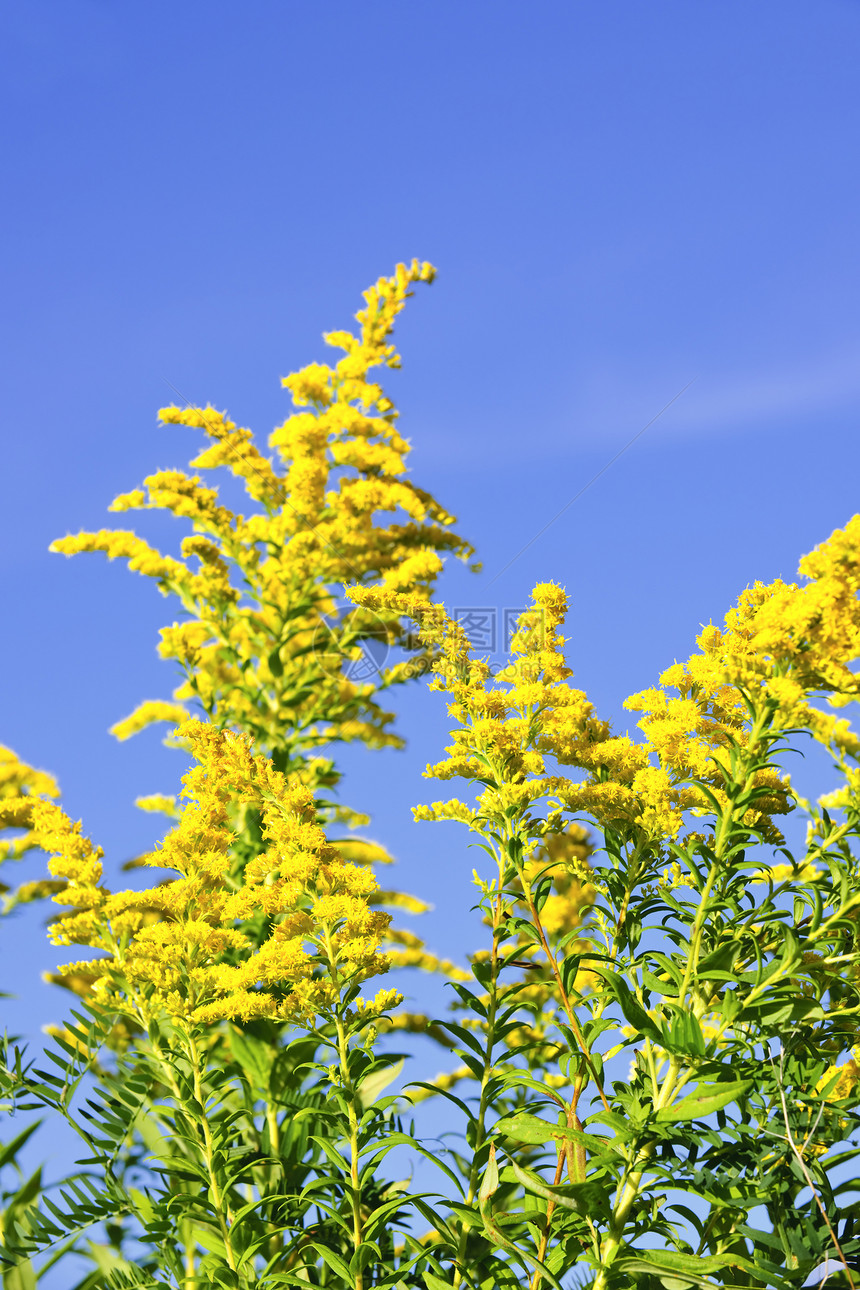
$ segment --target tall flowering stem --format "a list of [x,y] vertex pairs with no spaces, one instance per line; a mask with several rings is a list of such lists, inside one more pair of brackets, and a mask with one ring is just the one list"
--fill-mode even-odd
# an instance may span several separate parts
[[[539,1095],[532,1108],[558,1111],[557,1124],[528,1110],[509,1113],[501,1100],[480,1197],[487,1238],[529,1266],[533,1290],[585,1261],[593,1268],[593,1290],[613,1290],[642,1276],[721,1284],[726,1276],[770,1278],[774,1243],[752,1225],[751,1212],[764,1205],[787,1267],[807,1277],[829,1248],[844,1263],[854,1248],[848,1230],[838,1231],[833,1187],[822,1159],[848,1128],[845,1108],[858,1104],[857,1060],[836,1060],[860,1040],[860,946],[857,939],[860,873],[852,845],[860,836],[860,741],[846,720],[831,713],[860,696],[856,674],[847,664],[860,655],[860,516],[800,564],[806,584],[754,584],[727,616],[724,629],[704,628],[696,655],[664,672],[660,686],[629,697],[626,706],[640,713],[644,740],[614,733],[569,681],[559,629],[567,604],[561,588],[541,584],[513,642],[511,664],[492,678],[454,621],[429,617],[417,601],[357,588],[357,603],[394,609],[423,621],[438,650],[433,687],[446,690],[455,727],[447,760],[428,768],[428,776],[469,780],[479,788],[474,807],[455,799],[416,809],[417,818],[464,821],[486,848],[506,847],[507,929],[521,941],[522,1006],[540,1001],[541,1016],[520,1029],[528,1047],[508,1054],[508,1088],[516,1080]],[[742,1143],[786,1117],[785,1153],[767,1156],[764,1138],[732,1182],[731,1201],[709,1194],[711,1216],[696,1236],[666,1210],[659,1186],[691,1185],[713,1115]],[[816,807],[799,797],[781,766],[784,752],[803,733],[829,750],[845,785]],[[590,823],[603,843],[566,868],[583,896],[564,926],[547,929],[549,902],[558,899],[558,874],[548,850],[583,821]],[[787,1218],[799,1187],[797,1149],[814,1183],[821,1224],[804,1229],[809,1259],[801,1260]],[[805,856],[791,854],[779,820],[800,807],[811,820]],[[770,1058],[777,1038],[790,1046],[791,1059],[775,1070]],[[625,1052],[633,1056],[626,1079],[619,1061]],[[547,1015],[557,1040],[546,1042]],[[716,1146],[712,1169],[725,1168]],[[535,980],[538,961],[550,978]]]
[[[446,555],[469,561],[473,549],[454,531],[455,517],[413,479],[408,468],[410,446],[383,378],[401,365],[393,331],[412,294],[434,281],[434,267],[416,260],[383,277],[367,290],[354,329],[328,332],[323,340],[337,356],[329,363],[312,363],[282,379],[293,408],[269,438],[268,454],[249,430],[211,406],[162,408],[161,419],[175,433],[201,432],[205,440],[188,470],[159,470],[110,506],[119,515],[165,511],[190,530],[180,541],[178,555],[162,553],[129,529],[105,529],[60,537],[51,548],[60,554],[101,553],[152,580],[173,605],[175,618],[162,629],[159,654],[180,667],[184,677],[170,698],[148,699],[112,729],[122,741],[157,723],[180,724],[197,708],[216,729],[248,736],[278,771],[308,790],[300,810],[310,822],[309,800],[330,844],[367,874],[370,865],[392,861],[385,847],[346,831],[369,824],[369,819],[338,800],[338,747],[358,742],[373,750],[401,747],[385,693],[421,672],[414,659],[392,663],[392,650],[414,653],[414,640],[397,614],[351,607],[342,600],[345,583],[376,581],[395,591],[406,589],[429,605]],[[246,798],[234,813],[228,887],[265,887],[260,857],[265,848],[260,802]],[[386,946],[393,962],[433,973],[449,969],[412,932],[392,927]],[[239,928],[254,941],[270,913],[246,901],[251,927],[235,901],[220,931],[229,940]],[[428,907],[408,894],[375,885],[367,898],[377,906],[420,913]],[[214,481],[227,469],[245,489],[247,507],[227,504]],[[138,797],[140,808],[175,818],[179,806],[171,792]],[[283,1029],[290,1010],[242,1014],[243,1024],[265,1016]],[[87,972],[68,972],[54,978],[76,989],[87,990]],[[25,898],[57,892],[64,880],[56,878],[53,887],[31,887]],[[213,1023],[220,1006],[213,995],[204,1017]],[[279,935],[278,953],[286,953],[286,939]],[[269,1006],[244,998],[247,1007]],[[238,943],[224,953],[242,953]],[[146,916],[169,918],[155,909]]]
[[[341,742],[360,741],[370,747],[400,746],[379,694],[413,676],[409,668],[385,666],[390,647],[410,645],[396,615],[343,610],[343,585],[379,579],[392,591],[407,589],[429,601],[446,553],[468,560],[473,549],[453,532],[454,517],[407,476],[408,442],[398,431],[398,410],[372,373],[375,368],[398,369],[401,359],[392,341],[393,327],[416,284],[433,282],[435,270],[414,260],[366,291],[357,334],[342,330],[326,334],[325,343],[344,354],[335,364],[313,363],[283,379],[295,411],[269,436],[278,464],[258,448],[252,434],[212,407],[166,407],[159,413],[165,424],[202,430],[210,442],[192,461],[193,475],[180,470],[159,471],[111,504],[115,512],[163,510],[191,523],[194,532],[182,540],[180,559],[160,553],[132,531],[106,529],[58,538],[51,549],[60,553],[101,552],[154,580],[163,594],[177,600],[184,617],[161,630],[160,655],[178,661],[186,677],[170,700],[147,700],[112,730],[122,740],[156,722],[177,723],[190,713],[187,704],[196,701],[213,723],[250,734],[281,770],[302,774],[313,787],[330,788],[339,778],[329,752]],[[226,467],[243,482],[252,509],[248,516],[232,511],[200,474]]]
[[[82,1249],[83,1235],[101,1230],[110,1244],[89,1243],[99,1279],[121,1286],[423,1290],[562,1287],[571,1277],[593,1289],[806,1285],[833,1273],[851,1287],[860,1252],[855,1181],[860,1139],[860,738],[840,711],[860,698],[860,516],[801,561],[798,583],[752,584],[720,625],[703,628],[694,654],[627,701],[640,733],[616,733],[572,682],[564,651],[565,591],[541,582],[518,625],[507,666],[495,675],[432,596],[444,554],[470,555],[441,505],[411,482],[395,408],[370,370],[398,366],[391,330],[414,285],[432,280],[432,268],[413,261],[367,291],[356,330],[325,337],[342,356],[284,378],[295,407],[262,454],[248,432],[211,408],[165,408],[164,422],[204,430],[209,442],[191,465],[199,472],[226,467],[245,485],[252,513],[236,514],[198,474],[161,470],[113,504],[116,511],[164,509],[192,525],[177,559],[125,530],[67,536],[54,549],[119,555],[176,599],[185,618],[163,629],[161,654],[180,663],[185,680],[171,698],[148,701],[114,729],[121,739],[158,720],[179,724],[172,741],[192,755],[181,800],[154,794],[140,803],[173,819],[170,833],[136,866],[159,870],[148,889],[114,891],[105,886],[101,852],[59,806],[55,781],[0,747],[0,860],[48,851],[50,875],[9,895],[7,909],[50,894],[59,908],[49,936],[80,954],[54,977],[83,996],[80,1012],[52,1037],[49,1072],[4,1055],[0,1089],[14,1107],[48,1107],[67,1118],[88,1145],[82,1169],[44,1208],[29,1208],[32,1180],[13,1193],[2,1216],[2,1275],[29,1284],[31,1258]],[[453,719],[453,742],[428,778],[462,780],[473,797],[416,808],[417,819],[462,821],[491,867],[474,874],[486,939],[465,970],[430,956],[411,933],[391,930],[384,906],[420,909],[415,899],[380,889],[370,865],[383,849],[331,829],[361,819],[335,800],[337,745],[398,746],[382,693],[430,665]],[[405,1094],[381,1095],[398,1073],[400,1055],[376,1049],[377,1030],[431,1033],[458,1061],[414,1096],[446,1095],[462,1116],[466,1150],[429,1151],[402,1122]],[[387,1014],[402,1001],[396,989],[364,993],[371,979],[407,962],[448,973],[456,1000],[447,1019]],[[413,1195],[382,1166],[393,1147],[429,1157],[459,1188],[456,1196]],[[786,774],[786,756],[812,739],[831,757],[837,788],[810,803]],[[27,1128],[1,1153],[8,1164],[26,1141]]]
[[[112,893],[102,885],[101,854],[57,805],[42,797],[32,804],[32,817],[44,847],[54,853],[49,869],[65,883],[55,899],[70,910],[51,926],[54,943],[81,945],[101,952],[101,957],[67,963],[59,971],[86,975],[101,1006],[125,1018],[148,1035],[150,1063],[173,1097],[179,1140],[195,1144],[208,1190],[210,1212],[222,1240],[224,1263],[242,1281],[243,1238],[237,1246],[236,1207],[245,1208],[236,1189],[242,1170],[227,1169],[232,1129],[222,1106],[224,1091],[212,1086],[213,1070],[204,1066],[199,1044],[205,1028],[219,1021],[289,1021],[303,1028],[335,1024],[343,1051],[345,1006],[351,1004],[366,1026],[401,999],[396,991],[385,989],[369,1000],[360,996],[360,984],[389,968],[380,947],[390,916],[368,904],[377,884],[371,869],[346,862],[316,822],[313,798],[307,786],[282,774],[244,738],[198,721],[187,721],[176,734],[190,745],[197,761],[184,780],[186,804],[175,827],[147,863],[176,871],[178,876],[147,890]],[[260,811],[266,848],[239,873],[232,862],[236,823],[248,805]],[[360,1198],[357,1183],[353,1191],[355,1220],[360,1225]],[[209,1104],[221,1107],[213,1121]]]

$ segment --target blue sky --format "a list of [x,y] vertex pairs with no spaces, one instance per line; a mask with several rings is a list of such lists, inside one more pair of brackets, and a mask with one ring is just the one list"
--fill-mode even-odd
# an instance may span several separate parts
[[[798,558],[857,510],[857,427],[860,398],[858,93],[860,6],[852,0],[698,0],[392,2],[112,3],[21,1],[4,7],[2,41],[5,392],[0,541],[5,604],[0,741],[59,776],[67,808],[106,849],[109,870],[154,841],[154,822],[132,806],[139,792],[174,791],[182,760],[151,732],[118,746],[106,729],[144,698],[167,697],[175,678],[155,654],[158,628],[174,616],[149,583],[95,557],[67,561],[46,551],[53,537],[110,523],[106,505],[156,468],[184,467],[196,445],[194,432],[158,426],[155,410],[176,398],[213,403],[264,438],[289,410],[279,377],[323,354],[321,331],[348,325],[366,285],[413,255],[438,265],[438,282],[417,294],[397,330],[405,367],[392,379],[417,481],[455,512],[486,566],[480,577],[453,568],[441,589],[451,605],[518,607],[538,579],[564,583],[572,601],[570,663],[601,714],[628,728],[621,700],[691,650],[698,625],[720,617],[751,579],[793,575]],[[473,944],[471,856],[455,826],[412,825],[409,805],[440,795],[419,771],[440,756],[448,726],[440,697],[419,689],[401,700],[408,752],[348,755],[345,799],[374,813],[374,833],[400,857],[397,882],[435,902],[422,927],[433,947],[457,957]],[[65,1004],[35,978],[56,961],[35,918],[2,927],[14,966],[8,1026],[33,1034]],[[672,399],[672,406],[595,481],[588,483]],[[174,542],[158,519],[140,531]]]

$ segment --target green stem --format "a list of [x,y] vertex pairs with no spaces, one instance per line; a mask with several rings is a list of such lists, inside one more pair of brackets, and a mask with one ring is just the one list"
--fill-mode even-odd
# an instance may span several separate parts
[[[715,882],[722,868],[723,854],[735,824],[736,808],[734,799],[729,799],[724,807],[716,835],[713,850],[714,857],[700,899],[692,931],[689,954],[681,987],[679,991],[679,1007],[683,1008],[693,975],[697,968],[702,939],[709,910],[709,899]],[[749,770],[750,755],[759,741],[768,719],[768,712],[765,708],[756,718],[750,732],[744,778],[741,787],[742,794],[750,787],[754,772]]]
[[[486,1028],[486,1042],[478,1110],[475,1122],[475,1136],[465,1204],[474,1208],[480,1184],[480,1152],[487,1139],[485,1122],[489,1106],[489,1084],[493,1069],[493,1052],[495,1045],[495,1026],[498,1009],[499,948],[504,908],[502,892],[502,865],[500,861],[499,868],[499,885],[493,903],[491,962]],[[459,1239],[453,1283],[455,1289],[460,1286],[463,1279],[462,1269],[467,1246],[469,1229],[464,1224]]]
[[[341,993],[344,985],[337,968],[337,950],[332,938],[331,928],[327,927],[323,931],[322,941],[330,978],[338,1000],[334,1013],[340,1078],[340,1083],[346,1097],[348,1127],[347,1136],[350,1152],[350,1181],[352,1225],[354,1249],[356,1253],[363,1242],[363,1222],[361,1208],[359,1157],[359,1120],[357,1112],[358,1093],[352,1079],[349,1060],[349,1038],[342,1011]],[[364,1272],[359,1268],[355,1273],[353,1283],[354,1290],[364,1290]]]
[[[356,1111],[357,1092],[352,1082],[349,1066],[348,1036],[339,1009],[335,1016],[341,1082],[346,1096],[349,1132],[351,1201],[354,1246],[356,1253],[363,1242],[363,1228],[361,1208],[359,1166],[358,1119]],[[363,1272],[359,1267],[354,1276],[354,1290],[363,1290],[364,1283]]]
[[[638,1150],[624,1177],[612,1215],[606,1239],[601,1245],[599,1269],[591,1290],[607,1290],[609,1271],[623,1243],[626,1223],[637,1199],[645,1169],[653,1155],[656,1144],[652,1141]],[[658,1110],[670,1104],[680,1082],[681,1062],[673,1057],[661,1089],[654,1102],[654,1109]]]
[[568,994],[565,988],[556,957],[552,951],[532,896],[530,884],[522,873],[521,884],[533,926],[538,934],[542,948],[551,971],[573,1034],[605,1110],[610,1110],[610,1104],[602,1088],[585,1039],[580,1027]]
[[[199,1052],[192,1033],[186,1032],[184,1036],[192,1075],[195,1106],[190,1106],[168,1056],[157,1041],[150,1037],[150,1043],[175,1102],[190,1125],[199,1128],[202,1138],[201,1152],[209,1179],[210,1190],[218,1224],[224,1244],[227,1264],[237,1274],[238,1268],[232,1245],[231,1232],[232,1214],[225,1200],[215,1168],[214,1155],[214,1144],[206,1112]],[[186,1249],[186,1271],[184,1279],[188,1285],[195,1287],[193,1242]],[[146,1015],[138,1002],[140,1019],[146,1024]]]
[[[543,1229],[537,1253],[537,1261],[543,1264],[547,1252],[552,1226],[552,1219],[556,1204],[555,1199],[548,1199]],[[567,1119],[568,1126],[582,1132],[582,1126],[576,1114],[576,1109],[581,1090],[581,1080],[577,1080],[574,1096],[568,1108]],[[557,1161],[553,1185],[558,1185],[562,1178],[567,1149],[564,1144],[559,1144]],[[578,1144],[575,1149],[577,1153],[576,1182],[585,1182],[584,1165],[584,1150]],[[536,1268],[531,1280],[529,1290],[538,1290],[542,1280],[542,1274],[539,1268]]]
[[191,1119],[197,1119],[203,1136],[204,1157],[210,1182],[210,1192],[224,1243],[228,1266],[234,1273],[239,1271],[232,1243],[232,1214],[220,1182],[215,1164],[214,1144],[211,1129],[205,1107],[206,1094],[203,1088],[202,1071],[199,1052],[193,1032],[189,1030],[185,1036],[191,1066],[194,1095],[199,1111],[194,1115],[184,1108]]
[[[606,1239],[602,1244],[600,1252],[600,1266],[591,1290],[607,1290],[609,1271],[623,1243],[626,1222],[637,1199],[646,1167],[657,1145],[652,1141],[639,1149],[625,1172],[611,1218]],[[697,967],[708,914],[711,893],[721,870],[725,849],[730,840],[737,814],[736,797],[732,797],[727,802],[720,819],[713,850],[714,858],[701,894],[692,930],[689,955],[678,997],[679,1007],[684,1008]],[[672,1057],[662,1086],[654,1099],[654,1111],[669,1106],[673,1098],[690,1077],[690,1071],[683,1071],[683,1063],[678,1057]],[[765,709],[754,718],[749,739],[740,796],[750,787],[754,773],[750,768],[753,753],[760,740],[769,715]]]

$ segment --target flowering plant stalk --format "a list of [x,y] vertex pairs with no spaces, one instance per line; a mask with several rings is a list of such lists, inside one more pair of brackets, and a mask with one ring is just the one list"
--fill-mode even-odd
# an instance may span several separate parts
[[[540,583],[496,675],[433,595],[445,552],[471,558],[447,511],[409,480],[394,407],[369,369],[400,362],[389,337],[412,285],[434,275],[415,261],[368,291],[358,330],[326,336],[345,356],[285,378],[297,409],[269,440],[282,459],[281,473],[236,424],[212,409],[164,409],[164,421],[204,429],[212,443],[192,463],[197,470],[231,469],[257,510],[240,516],[199,476],[164,470],[114,502],[114,510],[165,508],[193,525],[176,559],[124,530],[60,538],[55,550],[121,556],[178,601],[185,617],[162,630],[161,654],[179,664],[184,678],[170,700],[146,701],[114,729],[120,739],[161,720],[192,759],[181,793],[151,795],[138,803],[172,820],[164,839],[131,867],[162,871],[148,888],[116,891],[106,886],[102,853],[60,806],[55,780],[0,749],[0,859],[48,854],[48,875],[6,893],[10,913],[50,896],[60,909],[48,926],[52,943],[77,949],[53,976],[78,1002],[39,1062],[6,1045],[0,1076],[8,1110],[65,1118],[86,1152],[58,1190],[23,1172],[4,1191],[0,1255],[6,1287],[28,1290],[59,1266],[78,1290],[106,1287],[427,1287],[684,1290],[688,1287],[800,1287],[816,1277],[853,1288],[860,1278],[856,1176],[860,1098],[860,740],[840,711],[860,695],[860,516],[801,561],[799,584],[753,585],[719,627],[704,628],[695,654],[625,704],[639,715],[640,738],[615,733],[572,682],[564,651],[565,591]],[[417,819],[464,824],[482,859],[474,875],[487,941],[460,966],[439,960],[392,916],[425,908],[418,899],[381,887],[373,867],[389,855],[356,831],[367,819],[339,801],[338,745],[356,739],[372,750],[399,744],[381,693],[430,669],[454,720],[453,743],[428,777],[473,786],[474,796],[416,808]],[[406,965],[447,976],[454,1001],[441,1019],[403,1012],[401,990],[370,981]],[[414,1031],[427,1032],[455,1062],[449,1070],[386,1095],[407,1056],[391,1046]],[[803,798],[786,773],[787,757],[814,743],[832,759],[837,788],[818,803]],[[446,1147],[423,1142],[408,1115],[431,1097],[450,1114]],[[16,1122],[0,1163],[13,1173],[39,1124]],[[403,1175],[425,1160],[424,1191]]]
[[[444,645],[433,686],[447,692],[457,726],[447,760],[426,770],[429,777],[472,781],[481,789],[474,807],[454,799],[415,809],[417,818],[465,822],[493,863],[488,877],[476,876],[492,937],[489,959],[473,969],[484,994],[463,994],[478,1026],[458,1032],[470,1075],[483,1078],[465,1201],[438,1248],[463,1278],[480,1285],[481,1252],[505,1251],[534,1289],[577,1268],[594,1290],[641,1282],[657,1285],[799,1285],[830,1259],[853,1285],[855,1203],[850,1163],[858,1158],[856,1132],[860,875],[856,856],[859,741],[846,723],[809,702],[817,694],[837,708],[857,697],[859,682],[843,662],[859,652],[860,517],[801,563],[807,585],[756,585],[727,617],[725,630],[705,629],[697,655],[665,672],[658,687],[626,700],[643,718],[644,743],[613,734],[582,693],[571,688],[559,630],[568,605],[561,588],[541,584],[512,644],[512,662],[493,679],[456,624],[390,593],[355,590],[354,599],[411,613]],[[800,799],[779,765],[803,733],[822,743],[833,756],[844,786],[817,806]],[[589,918],[585,937],[579,916],[557,923],[559,852],[547,844],[569,845],[571,824],[586,819],[598,830],[602,845],[586,857],[572,853],[564,867]],[[808,817],[807,844],[799,856],[788,849],[776,821],[794,810]],[[514,1113],[501,1100],[526,1088],[533,1096]],[[477,1245],[469,1212],[476,1199],[483,1226]],[[518,1032],[518,1018],[531,1009],[537,1024]],[[812,1197],[801,1217],[795,1208],[802,1193]],[[503,1113],[489,1123],[486,1102]],[[528,985],[539,964],[541,989]]]
[[[333,368],[315,363],[285,380],[297,410],[270,437],[285,466],[280,474],[255,446],[251,434],[212,409],[164,409],[165,422],[202,427],[213,442],[193,463],[198,470],[229,466],[259,510],[247,517],[234,512],[197,476],[164,470],[113,503],[113,510],[164,507],[194,526],[177,561],[131,532],[108,530],[58,540],[54,550],[119,555],[180,603],[185,619],[162,630],[161,655],[178,660],[185,678],[171,700],[146,701],[113,729],[121,740],[157,721],[181,722],[170,739],[196,756],[184,807],[174,794],[151,794],[137,804],[179,821],[162,846],[126,867],[153,865],[179,874],[145,892],[110,893],[101,885],[101,855],[46,797],[58,793],[53,781],[10,757],[2,822],[23,828],[5,847],[10,859],[39,846],[53,855],[51,876],[21,885],[6,900],[9,910],[50,894],[76,911],[52,927],[53,938],[108,954],[67,963],[52,978],[85,1000],[76,1022],[56,1032],[62,1096],[46,1078],[29,1092],[71,1117],[74,1096],[94,1075],[113,1121],[102,1136],[103,1164],[118,1183],[131,1179],[124,1202],[108,1197],[114,1217],[106,1245],[83,1247],[118,1276],[137,1275],[123,1252],[143,1228],[160,1242],[153,1212],[129,1198],[152,1195],[146,1162],[164,1139],[175,1143],[196,1140],[198,1154],[174,1176],[162,1161],[156,1168],[174,1191],[184,1169],[196,1169],[218,1201],[206,1239],[198,1221],[179,1224],[189,1240],[184,1278],[235,1276],[237,1258],[222,1230],[231,1189],[209,1175],[225,1153],[255,1154],[254,1185],[264,1193],[263,1158],[287,1190],[266,1220],[268,1255],[302,1274],[304,1260],[340,1260],[339,1207],[348,1206],[352,1239],[375,1229],[370,1218],[355,1225],[362,1198],[345,1199],[337,1176],[327,1201],[318,1178],[344,1124],[350,1151],[383,1112],[389,1139],[397,1118],[364,1090],[381,1092],[397,1059],[366,1046],[400,996],[394,989],[362,1001],[359,981],[398,964],[431,971],[457,969],[432,957],[415,934],[393,926],[385,908],[419,912],[427,906],[412,896],[380,888],[371,865],[391,861],[384,848],[350,831],[369,821],[337,800],[337,744],[357,740],[374,749],[400,744],[379,695],[421,671],[423,660],[384,667],[389,650],[411,648],[400,620],[340,604],[344,584],[370,578],[431,593],[445,551],[467,559],[472,549],[451,532],[453,518],[405,475],[409,444],[396,432],[397,410],[368,373],[375,365],[399,366],[390,331],[414,284],[433,280],[433,268],[413,261],[367,291],[358,336],[333,332],[325,339],[346,354]],[[199,1112],[198,1082],[230,1130],[216,1151],[214,1125],[189,1119],[188,1089]],[[364,1162],[358,1180],[377,1208],[401,1204]],[[272,861],[272,829],[295,863],[289,882]],[[30,1217],[32,1248],[55,1241],[59,1229]],[[424,1023],[399,1010],[394,1024],[407,1029]],[[188,722],[188,701],[195,702],[208,722]],[[243,1201],[243,1232],[253,1224],[247,1194]],[[355,1193],[355,1154],[344,1169]],[[161,1069],[179,1051],[180,1070]],[[131,1107],[127,1089],[139,1089],[141,1100]],[[167,1257],[162,1240],[152,1270]]]

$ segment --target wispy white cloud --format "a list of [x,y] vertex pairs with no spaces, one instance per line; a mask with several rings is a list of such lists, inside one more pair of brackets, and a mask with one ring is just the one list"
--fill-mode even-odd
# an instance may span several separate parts
[[779,420],[831,412],[855,405],[860,413],[860,341],[853,347],[818,359],[770,370],[743,374],[702,374],[686,396],[665,420],[665,428],[698,428],[710,430],[752,428]]
[[612,365],[591,373],[584,388],[572,389],[568,405],[543,415],[536,413],[524,439],[522,410],[511,416],[497,415],[467,433],[460,428],[439,430],[417,439],[421,455],[465,468],[474,462],[490,460],[500,470],[522,462],[525,449],[531,463],[550,459],[557,463],[596,453],[612,458],[626,444],[639,453],[659,439],[713,437],[762,430],[855,409],[860,423],[860,338],[857,343],[815,358],[763,369],[712,368],[694,358],[673,363],[671,371],[628,374]]

